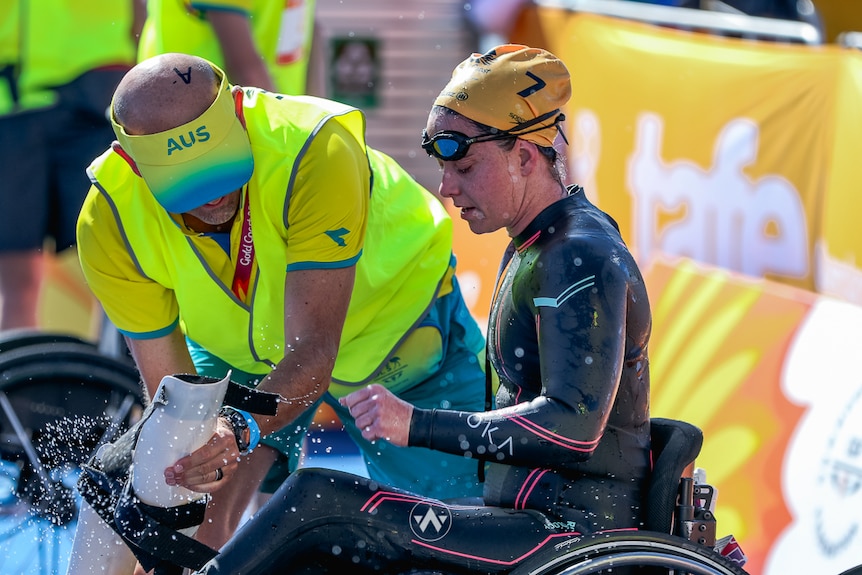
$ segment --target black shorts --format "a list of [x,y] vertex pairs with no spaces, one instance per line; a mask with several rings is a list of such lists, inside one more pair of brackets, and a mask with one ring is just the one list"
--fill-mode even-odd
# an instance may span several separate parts
[[52,238],[58,252],[74,244],[76,220],[90,184],[85,171],[89,164],[109,146],[114,137],[110,122],[106,115],[114,90],[126,71],[120,68],[89,71],[70,83],[56,89],[59,101],[52,107],[0,117],[0,172],[2,179],[0,190],[0,252],[41,249],[46,239]]

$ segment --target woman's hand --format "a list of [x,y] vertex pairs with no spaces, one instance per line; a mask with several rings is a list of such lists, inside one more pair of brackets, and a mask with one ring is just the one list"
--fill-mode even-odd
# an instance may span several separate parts
[[365,439],[371,441],[378,439],[384,439],[398,446],[404,447],[408,445],[411,418],[414,409],[411,404],[399,398],[379,384],[373,384],[365,388],[356,391],[340,399],[340,404],[348,408],[355,421],[357,427]]

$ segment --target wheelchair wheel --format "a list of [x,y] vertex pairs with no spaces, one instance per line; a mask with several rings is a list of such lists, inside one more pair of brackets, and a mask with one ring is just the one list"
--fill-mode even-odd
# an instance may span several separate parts
[[95,345],[70,336],[26,333],[0,336],[0,572],[27,575],[44,575],[65,573],[74,533],[80,500],[75,489],[80,466],[102,444],[118,436],[140,417],[145,400],[137,371],[131,361],[103,356]]
[[0,353],[14,349],[33,345],[49,343],[75,343],[95,347],[95,344],[91,344],[73,335],[45,332],[29,329],[15,329],[5,331],[0,334]]
[[628,574],[635,575],[681,573],[692,575],[748,575],[743,569],[729,561],[711,549],[676,536],[655,532],[617,532],[609,534],[594,534],[577,538],[558,544],[554,548],[531,558],[517,567],[510,575],[606,575]]

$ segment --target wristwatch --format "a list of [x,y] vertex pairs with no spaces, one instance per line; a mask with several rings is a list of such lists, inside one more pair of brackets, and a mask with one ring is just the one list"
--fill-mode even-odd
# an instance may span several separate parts
[[228,406],[223,406],[219,411],[219,416],[226,418],[233,430],[235,438],[240,454],[244,456],[248,454],[258,445],[260,437],[260,430],[254,418],[247,412]]

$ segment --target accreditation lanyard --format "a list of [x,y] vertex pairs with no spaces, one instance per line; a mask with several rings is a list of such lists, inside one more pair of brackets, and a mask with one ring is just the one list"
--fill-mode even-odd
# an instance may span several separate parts
[[248,293],[255,252],[252,233],[250,207],[249,191],[247,188],[244,203],[242,229],[235,271],[232,286],[232,291],[241,301],[245,301],[246,296]]

